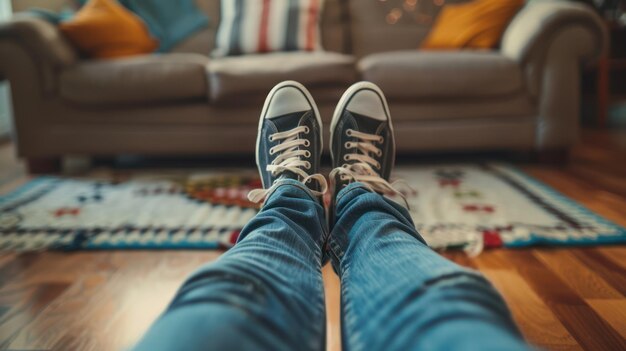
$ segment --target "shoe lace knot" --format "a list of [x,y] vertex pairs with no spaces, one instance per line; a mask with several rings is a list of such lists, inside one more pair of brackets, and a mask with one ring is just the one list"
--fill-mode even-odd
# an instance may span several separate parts
[[363,184],[371,191],[390,196],[397,195],[402,198],[407,208],[409,207],[408,203],[404,194],[397,188],[398,184],[407,184],[401,180],[391,183],[383,178],[380,173],[381,169],[381,164],[373,156],[380,157],[383,153],[380,147],[375,144],[382,145],[384,142],[384,137],[379,135],[366,133],[350,129],[346,129],[346,135],[357,140],[345,142],[344,148],[356,150],[354,152],[345,154],[343,160],[346,162],[340,167],[333,169],[330,174],[331,187],[335,187],[335,180],[338,176],[342,181],[359,182]]
[[[307,170],[311,170],[312,164],[305,159],[311,157],[311,152],[303,148],[310,146],[310,140],[300,137],[301,133],[308,134],[311,129],[307,126],[299,126],[290,130],[274,133],[269,136],[269,142],[279,141],[279,143],[268,150],[270,155],[278,154],[271,163],[265,168],[273,177],[277,177],[286,172],[290,172],[296,175],[301,182],[306,184],[311,181],[316,180],[320,186],[321,191],[311,190],[314,195],[321,196],[327,191],[327,182],[323,175],[319,174],[308,174]],[[257,203],[265,199],[268,194],[272,192],[276,185],[276,180],[269,189],[254,189],[248,193],[248,199],[252,202]]]

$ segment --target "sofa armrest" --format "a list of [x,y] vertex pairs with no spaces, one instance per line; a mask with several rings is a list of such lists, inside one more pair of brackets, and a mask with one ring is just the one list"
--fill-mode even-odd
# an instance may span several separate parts
[[9,21],[0,24],[0,40],[12,40],[26,48],[30,53],[39,57],[47,61],[56,67],[68,66],[74,63],[78,60],[78,56],[77,52],[54,25],[46,21],[30,16],[20,15],[16,15]]
[[502,54],[518,62],[524,74],[526,89],[531,99],[536,102],[537,112],[536,149],[540,150],[553,149],[564,149],[574,144],[578,136],[580,109],[580,78],[581,64],[597,59],[606,53],[608,44],[607,30],[600,17],[587,5],[563,1],[554,0],[530,3],[516,15],[504,34],[501,50]]
[[504,34],[501,49],[502,54],[520,63],[524,71],[527,87],[532,96],[540,95],[541,85],[541,79],[550,51],[559,50],[561,59],[569,60],[578,64],[594,60],[605,54],[608,48],[608,32],[600,17],[588,5],[559,0],[544,0],[531,3],[524,7],[515,17]]
[[[42,89],[48,93],[56,90],[56,75],[59,70],[78,62],[79,56],[77,52],[53,24],[31,16],[21,15],[16,15],[9,21],[0,23],[0,45],[7,50],[23,50],[33,63],[38,73]],[[0,76],[9,79],[13,70],[17,71],[27,63],[14,61],[13,55],[3,55],[0,64]]]
[[504,34],[501,51],[505,55],[522,63],[526,63],[539,54],[546,52],[548,48],[557,38],[560,31],[577,27],[583,29],[589,33],[588,37],[570,41],[567,46],[571,48],[570,52],[578,58],[585,60],[592,60],[604,54],[607,49],[608,37],[606,30],[601,18],[588,6],[580,3],[554,1],[542,1],[530,3],[516,15]]

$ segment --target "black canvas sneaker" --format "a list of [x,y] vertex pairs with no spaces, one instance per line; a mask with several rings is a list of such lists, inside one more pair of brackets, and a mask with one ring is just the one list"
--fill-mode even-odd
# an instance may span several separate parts
[[361,182],[372,191],[385,195],[399,195],[403,198],[402,194],[389,183],[389,178],[395,162],[395,139],[388,106],[384,95],[378,86],[370,82],[360,82],[353,85],[344,93],[335,110],[331,125],[331,140],[330,144],[333,169],[330,174],[331,202],[330,215],[334,210],[334,200],[338,192],[344,187],[353,182]]
[[327,191],[327,184],[325,179],[319,172],[322,144],[321,119],[316,105],[307,89],[299,83],[294,81],[285,81],[275,86],[267,96],[260,118],[256,146],[256,162],[263,185],[263,189],[255,189],[248,194],[249,201],[258,202],[263,201],[270,192],[276,181],[283,178],[289,178],[297,180],[305,184],[315,195],[320,196]]

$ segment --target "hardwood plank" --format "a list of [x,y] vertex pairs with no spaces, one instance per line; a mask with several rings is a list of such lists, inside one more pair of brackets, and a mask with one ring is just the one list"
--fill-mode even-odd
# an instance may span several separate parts
[[42,313],[44,309],[66,291],[70,284],[57,282],[32,286],[6,291],[7,290],[0,291],[0,296],[3,305],[9,302],[9,310],[4,314],[0,320],[0,348],[6,348],[12,343],[14,338],[37,316]]
[[586,299],[587,303],[606,321],[626,340],[626,299]]
[[326,330],[327,350],[341,350],[341,322],[340,313],[341,309],[340,304],[340,282],[339,278],[332,268],[331,264],[327,264],[322,269],[325,290],[325,294],[327,326]]
[[4,286],[5,284],[19,282],[18,275],[23,271],[34,264],[40,258],[38,253],[23,253],[21,254],[17,254],[6,262],[0,267],[0,288]]
[[[219,256],[219,252],[158,251],[128,252],[111,251],[98,253],[95,265],[83,265],[92,267],[81,271],[75,271],[74,283],[66,293],[52,304],[29,325],[21,330],[9,347],[16,349],[25,349],[30,347],[60,349],[103,350],[119,350],[129,347],[141,336],[151,323],[163,310],[169,302],[188,274],[204,263],[213,260]],[[90,256],[84,256],[81,260],[87,260]]]
[[513,271],[515,267],[507,258],[508,252],[514,252],[517,250],[503,249],[501,250],[488,250],[484,251],[477,257],[473,260],[478,268],[481,270],[490,269],[494,269],[498,270],[503,269]]
[[[14,252],[4,252],[0,251],[0,273],[3,267],[13,261],[18,254]],[[0,276],[1,278],[1,274]]]
[[604,350],[608,351],[621,350],[626,350],[626,340],[609,324],[596,313],[592,308],[587,305],[580,305],[560,304],[556,303],[550,306],[550,307],[569,331],[578,341],[581,346],[588,350]]
[[577,342],[569,333],[562,324],[555,316],[550,309],[517,273],[509,270],[496,270],[482,267],[479,262],[478,265],[486,276],[502,294],[513,315],[515,320],[523,334],[531,344],[551,349],[580,349]]
[[592,182],[595,184],[600,184],[605,189],[621,196],[626,196],[626,182],[624,182],[624,175],[611,172],[608,173],[591,166],[575,164],[568,167],[568,173],[588,182]]
[[520,250],[513,252],[509,252],[508,258],[516,266],[518,271],[523,278],[549,307],[574,338],[586,349],[595,350],[617,350],[626,349],[626,341],[606,322],[592,309],[587,305],[584,300],[565,284],[559,277],[546,267],[528,250]]
[[[80,277],[76,279],[63,295],[51,303],[45,311],[33,317],[31,322],[16,333],[8,347],[12,349],[53,349],[60,339],[70,337],[80,333],[92,332],[92,338],[98,338],[98,333],[88,328],[88,319],[98,317],[90,314],[93,309],[89,308],[102,302],[95,298],[98,292],[106,283],[108,277],[93,272],[90,277]],[[78,348],[67,348],[68,350]],[[103,349],[107,348],[102,344]]]
[[22,284],[33,284],[50,281],[50,272],[54,272],[53,279],[57,280],[70,281],[90,272],[97,272],[97,266],[106,254],[96,254],[84,251],[67,253],[57,252],[23,253],[17,256],[14,262],[8,264],[0,270],[0,280],[4,284],[11,286],[17,283]]
[[547,267],[557,275],[571,288],[580,296],[585,299],[602,298],[613,298],[617,299],[625,297],[612,287],[576,258],[566,249],[557,249],[555,250],[541,250],[533,251],[533,254]]
[[626,269],[606,257],[599,252],[592,248],[587,248],[583,249],[573,249],[572,252],[578,259],[591,269],[599,276],[611,285],[615,289],[625,296],[626,296]]
[[626,270],[626,246],[607,246],[605,247],[601,247],[597,248],[597,251],[621,267]]
[[474,269],[477,269],[476,263],[474,259],[468,256],[465,252],[459,251],[444,251],[440,253],[445,257],[454,262],[462,266]]

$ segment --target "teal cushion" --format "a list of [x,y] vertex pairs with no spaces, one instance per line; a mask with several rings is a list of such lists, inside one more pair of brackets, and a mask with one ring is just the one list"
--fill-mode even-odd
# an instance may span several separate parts
[[59,23],[70,19],[74,16],[75,12],[69,9],[65,9],[59,12],[55,12],[47,9],[41,8],[32,8],[28,10],[30,14],[47,21],[54,24],[59,24]]
[[120,0],[122,4],[135,13],[145,21],[152,35],[160,41],[159,52],[164,52],[168,51],[178,43],[197,31],[207,26],[209,20],[207,16],[195,5],[194,0]]

